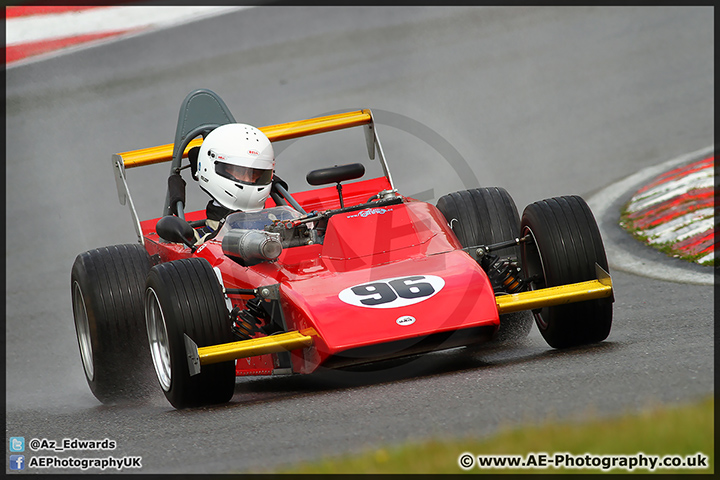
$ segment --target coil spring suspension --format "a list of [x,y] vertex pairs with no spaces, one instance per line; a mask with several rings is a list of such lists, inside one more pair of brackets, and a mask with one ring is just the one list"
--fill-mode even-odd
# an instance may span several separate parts
[[233,334],[241,340],[248,340],[261,331],[260,324],[269,320],[269,316],[260,304],[261,300],[255,298],[248,300],[244,309],[237,306],[231,311],[230,316],[232,323],[231,327]]
[[507,259],[500,259],[497,255],[487,254],[481,259],[481,265],[485,270],[493,286],[494,290],[511,294],[518,293],[527,289],[527,284],[519,274],[521,269],[513,262]]

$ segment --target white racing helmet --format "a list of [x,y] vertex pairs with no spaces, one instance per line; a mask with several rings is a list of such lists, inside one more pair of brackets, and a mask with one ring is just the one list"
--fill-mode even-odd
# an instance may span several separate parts
[[270,192],[275,160],[272,144],[264,133],[255,127],[244,124],[226,124],[216,128],[205,137],[198,154],[197,175],[200,187],[225,208],[250,212],[261,210]]

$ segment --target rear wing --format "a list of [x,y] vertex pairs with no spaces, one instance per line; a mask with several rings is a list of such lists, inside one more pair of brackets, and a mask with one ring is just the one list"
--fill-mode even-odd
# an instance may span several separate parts
[[[377,152],[384,173],[392,188],[395,189],[374,124],[372,113],[369,109],[354,111],[258,128],[273,142],[292,139],[359,126],[364,127],[369,159],[374,159]],[[125,173],[125,169],[172,161],[171,174],[179,168],[182,158],[186,158],[189,150],[194,147],[202,144],[203,138],[188,138],[179,145],[170,144],[130,151],[112,155],[112,161],[120,203],[124,205],[128,202],[139,242],[144,244],[144,240],[139,219],[130,195]],[[182,148],[182,154],[175,154],[176,150]],[[210,91],[202,91],[206,94]]]

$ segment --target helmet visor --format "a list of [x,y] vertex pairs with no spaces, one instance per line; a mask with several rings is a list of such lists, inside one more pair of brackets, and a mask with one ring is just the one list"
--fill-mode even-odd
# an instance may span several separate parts
[[260,169],[225,163],[217,161],[215,164],[215,170],[218,175],[236,182],[248,185],[267,185],[271,183],[273,170]]

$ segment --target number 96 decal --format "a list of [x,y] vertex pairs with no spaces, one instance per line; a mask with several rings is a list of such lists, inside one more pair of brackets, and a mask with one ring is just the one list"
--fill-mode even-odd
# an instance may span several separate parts
[[415,275],[417,276],[399,277],[379,280],[346,288],[337,296],[345,303],[356,306],[375,308],[392,308],[403,307],[421,302],[435,295],[444,287],[445,283],[442,278],[431,275]]

